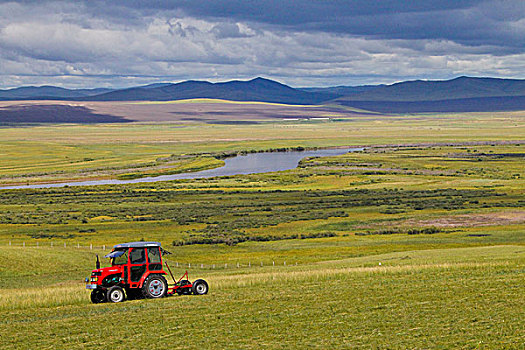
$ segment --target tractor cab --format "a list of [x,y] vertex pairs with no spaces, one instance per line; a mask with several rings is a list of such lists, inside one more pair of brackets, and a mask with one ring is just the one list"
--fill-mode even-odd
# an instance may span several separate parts
[[160,243],[156,242],[134,242],[116,245],[111,253],[104,257],[111,259],[111,268],[106,268],[110,271],[114,271],[116,267],[122,275],[125,282],[132,288],[137,287],[137,284],[141,284],[150,273],[159,273],[163,275],[167,275],[162,266],[162,252]]
[[116,302],[123,301],[125,297],[132,298],[144,297],[149,298],[157,298],[172,295],[176,292],[180,294],[206,294],[208,290],[207,283],[201,279],[192,283],[187,280],[187,272],[179,281],[175,281],[167,264],[166,265],[175,283],[174,286],[169,287],[165,277],[167,273],[163,270],[163,263],[162,258],[163,254],[172,254],[162,249],[160,242],[132,242],[115,245],[110,253],[104,257],[111,259],[111,266],[101,268],[97,257],[97,268],[91,272],[91,278],[86,278],[86,288],[92,290],[91,299],[93,303],[98,303],[108,301]]

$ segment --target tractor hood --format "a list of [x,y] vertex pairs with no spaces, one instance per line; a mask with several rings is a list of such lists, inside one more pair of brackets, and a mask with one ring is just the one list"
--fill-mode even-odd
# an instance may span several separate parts
[[118,273],[122,272],[120,271],[122,270],[120,266],[113,266],[109,267],[106,267],[92,270],[92,274],[96,274],[100,276],[100,275],[105,276],[111,274]]

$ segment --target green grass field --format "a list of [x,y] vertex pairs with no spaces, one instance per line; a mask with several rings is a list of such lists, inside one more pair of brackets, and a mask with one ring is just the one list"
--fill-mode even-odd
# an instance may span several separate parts
[[[525,255],[525,151],[523,113],[373,117],[337,122],[279,122],[248,125],[169,124],[59,125],[0,128],[0,180],[2,184],[48,182],[90,178],[128,178],[210,168],[223,164],[214,154],[286,147],[324,147],[348,145],[375,145],[359,152],[333,157],[303,159],[296,169],[283,172],[180,181],[92,187],[73,187],[33,190],[0,190],[0,331],[3,349],[118,347],[144,349],[152,346],[213,349],[308,348],[499,348],[522,349],[524,345]],[[177,276],[188,269],[192,279],[203,277],[211,283],[209,295],[123,302],[119,304],[91,304],[83,280],[95,266],[95,254],[105,254],[101,247],[135,240],[155,240],[174,253],[167,258]]]
[[[38,285],[29,286],[22,282],[20,288],[8,287],[0,290],[0,327],[4,349],[35,348],[76,348],[118,346],[130,348],[147,348],[153,342],[169,347],[210,348],[304,348],[521,348],[525,339],[523,333],[523,299],[525,264],[525,246],[507,245],[497,247],[442,249],[383,254],[296,267],[257,267],[235,271],[216,272],[189,270],[193,276],[205,277],[211,284],[210,294],[200,297],[173,297],[162,300],[127,301],[119,305],[107,304],[91,305],[79,279],[91,267],[87,254],[68,250],[35,248],[21,252],[19,248],[2,248],[2,254],[23,255],[25,263],[44,266],[50,280],[66,268],[78,275],[76,281],[47,283],[42,279]],[[13,274],[20,274],[20,266],[7,269]]]

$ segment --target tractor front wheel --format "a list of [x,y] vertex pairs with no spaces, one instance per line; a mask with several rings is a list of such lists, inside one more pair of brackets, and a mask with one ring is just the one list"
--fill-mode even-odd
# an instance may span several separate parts
[[91,296],[90,296],[92,303],[96,304],[98,303],[102,303],[107,301],[105,293],[101,290],[94,290],[91,292]]
[[209,289],[208,285],[206,281],[201,279],[199,279],[194,282],[192,287],[192,291],[194,295],[202,295],[207,294]]
[[150,275],[144,283],[142,288],[142,292],[145,298],[160,298],[165,296],[167,292],[168,285],[166,279],[161,275]]
[[125,297],[124,290],[119,286],[114,286],[109,289],[107,293],[107,297],[108,301],[113,302],[115,303],[124,301]]

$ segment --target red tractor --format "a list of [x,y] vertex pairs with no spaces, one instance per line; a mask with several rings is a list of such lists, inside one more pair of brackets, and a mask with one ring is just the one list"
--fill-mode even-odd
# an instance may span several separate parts
[[92,303],[113,302],[120,302],[126,299],[145,298],[161,298],[166,296],[191,294],[198,295],[207,294],[209,289],[207,282],[202,279],[190,283],[187,272],[176,282],[166,262],[165,264],[174,282],[173,286],[169,285],[165,277],[167,274],[163,269],[162,255],[170,253],[162,249],[160,242],[133,242],[115,245],[112,251],[104,257],[111,259],[111,267],[100,268],[100,263],[97,256],[96,269],[92,271],[90,278],[86,278],[86,289],[91,289],[91,299]]

